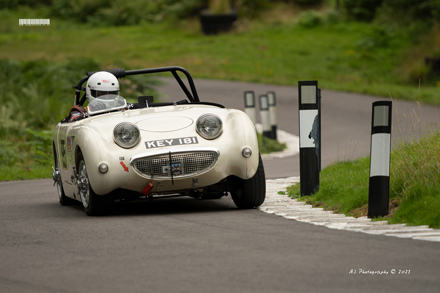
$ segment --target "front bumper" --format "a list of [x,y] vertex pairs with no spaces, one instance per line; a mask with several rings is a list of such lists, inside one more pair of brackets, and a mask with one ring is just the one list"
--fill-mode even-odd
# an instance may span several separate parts
[[[153,187],[150,192],[153,194],[163,194],[195,190],[213,185],[232,175],[245,179],[252,177],[256,172],[258,165],[258,153],[253,155],[249,158],[245,158],[242,154],[241,150],[233,150],[228,152],[210,147],[201,147],[197,148],[176,148],[143,153],[134,155],[128,160],[110,163],[109,171],[105,174],[95,173],[90,181],[93,189],[98,195],[103,195],[120,188],[142,193],[146,185],[153,181]],[[123,169],[122,164],[128,167]],[[90,167],[88,167],[90,177]]]

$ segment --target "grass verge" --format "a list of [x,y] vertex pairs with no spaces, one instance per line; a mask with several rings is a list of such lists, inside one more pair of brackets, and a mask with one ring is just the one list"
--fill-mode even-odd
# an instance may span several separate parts
[[[409,225],[428,225],[432,228],[440,228],[440,130],[411,143],[402,143],[391,152],[390,173],[390,212],[388,216],[375,218],[379,220],[385,220],[391,223],[405,223]],[[320,187],[318,192],[311,196],[300,197],[299,183],[288,188],[289,196],[304,201],[316,207],[320,207],[350,216],[358,217],[367,215],[368,208],[369,174],[370,161],[368,157],[352,161],[335,163],[325,168],[320,175]]]
[[257,133],[259,148],[261,154],[266,154],[274,152],[278,152],[282,151],[287,148],[286,144],[278,142],[277,140],[268,138],[259,133]]
[[[115,27],[105,27],[67,21],[62,19],[52,18],[50,27],[21,27],[17,25],[17,18],[41,18],[45,11],[36,10],[0,11],[2,22],[0,41],[0,57],[24,61],[43,59],[56,63],[71,58],[93,58],[103,66],[120,67],[121,60],[131,68],[144,68],[177,65],[187,68],[195,77],[246,81],[277,84],[296,85],[299,80],[319,80],[321,88],[363,93],[412,100],[433,104],[439,102],[437,93],[440,78],[427,79],[425,59],[440,50],[440,43],[438,39],[439,25],[415,42],[404,30],[389,29],[368,23],[347,22],[324,12],[316,15],[321,20],[312,26],[303,24],[301,15],[284,11],[283,18],[266,16],[258,20],[240,19],[234,32],[212,36],[202,35],[197,18],[181,21],[178,26],[165,23],[142,23],[138,25]],[[419,92],[419,79],[422,83]]]
[[10,180],[31,179],[50,178],[52,175],[51,166],[53,166],[52,143],[52,131],[48,130],[44,131],[35,131],[27,128],[25,134],[21,136],[15,136],[8,140],[0,140],[0,181]]
[[46,162],[46,163],[31,162],[26,164],[16,164],[6,168],[3,165],[0,170],[0,181],[24,180],[43,179],[52,178],[52,169],[53,163]]

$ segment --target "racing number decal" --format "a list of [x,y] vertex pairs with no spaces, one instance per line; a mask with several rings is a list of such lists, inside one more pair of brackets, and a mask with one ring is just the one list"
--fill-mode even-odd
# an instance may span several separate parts
[[65,149],[65,140],[61,140],[60,142],[61,146],[61,153],[62,157],[65,157],[66,152]]
[[61,152],[61,157],[62,167],[63,169],[67,169],[67,164],[66,149],[66,145],[65,140],[60,140]]
[[71,151],[73,140],[74,137],[68,136],[67,139],[67,151],[70,152],[71,152]]
[[68,136],[67,138],[67,142],[66,146],[67,152],[68,160],[71,166],[74,166],[74,155],[73,148],[75,137],[76,136]]

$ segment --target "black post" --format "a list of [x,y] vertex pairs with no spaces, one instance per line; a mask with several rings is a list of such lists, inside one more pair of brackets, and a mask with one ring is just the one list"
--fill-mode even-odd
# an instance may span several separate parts
[[391,101],[379,101],[373,103],[372,110],[371,147],[370,145],[370,168],[369,191],[368,218],[388,215],[389,211],[390,158],[391,138],[391,125],[392,103]]
[[321,154],[321,139],[320,116],[320,92],[317,81],[299,81],[298,84],[299,108],[299,123],[300,145],[300,182],[301,196],[310,195],[318,191],[319,187],[320,160]]
[[[321,97],[322,99],[321,93],[321,89],[318,88],[318,122],[319,127],[318,144],[318,148],[317,152],[318,160],[318,167],[319,173],[321,170],[321,128]],[[315,146],[316,148],[316,145]]]

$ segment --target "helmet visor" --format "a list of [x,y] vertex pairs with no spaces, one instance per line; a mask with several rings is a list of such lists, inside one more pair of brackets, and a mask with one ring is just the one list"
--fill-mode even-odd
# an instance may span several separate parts
[[91,90],[90,92],[92,97],[102,99],[114,99],[116,95],[117,96],[119,95],[119,91],[109,91],[95,90]]

